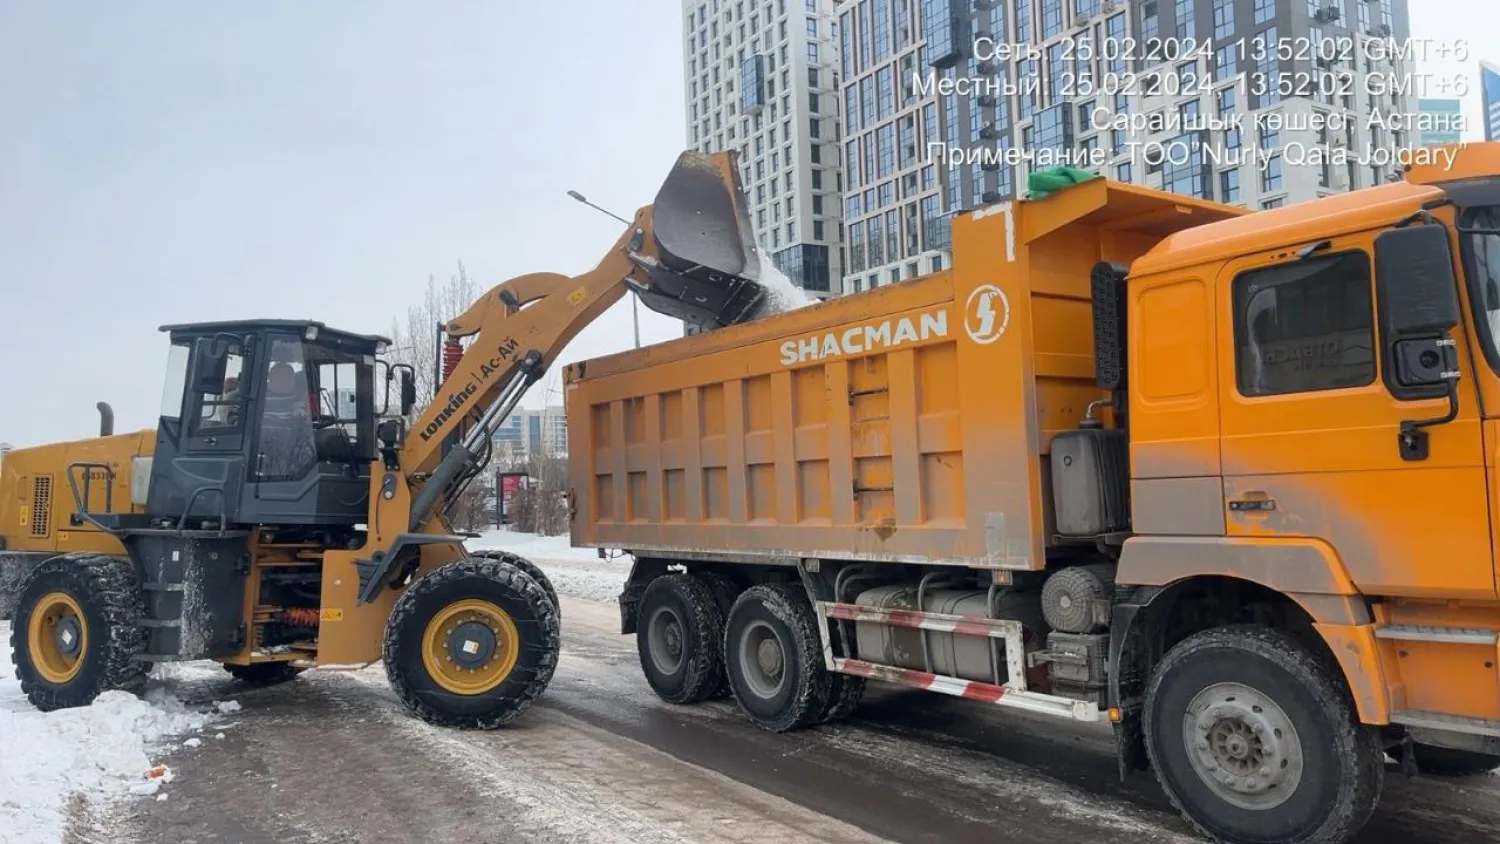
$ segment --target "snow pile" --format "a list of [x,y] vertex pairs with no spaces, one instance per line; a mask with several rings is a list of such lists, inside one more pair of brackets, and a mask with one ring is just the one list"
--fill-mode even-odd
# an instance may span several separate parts
[[526,558],[542,569],[557,592],[565,596],[593,601],[613,602],[618,599],[630,570],[631,558],[627,555],[612,559],[599,559],[597,549],[571,547],[567,536],[544,537],[533,534],[500,530],[485,532],[480,538],[467,543],[475,550],[504,550]]
[[171,776],[171,771],[161,767],[154,770],[153,753],[162,750],[173,736],[202,729],[212,718],[212,714],[192,710],[159,687],[148,689],[146,700],[118,690],[101,694],[91,706],[45,713],[34,709],[22,694],[9,648],[10,624],[0,622],[0,645],[6,652],[0,663],[0,833],[0,839],[17,844],[51,844],[61,839],[64,831],[64,808],[71,795],[78,794],[89,800],[107,801],[135,794],[154,794]]
[[784,312],[812,304],[818,300],[810,296],[801,288],[796,286],[773,262],[763,251],[757,248],[760,270],[759,283],[765,288],[766,294],[765,314],[771,314]]
[[535,562],[541,560],[601,562],[596,548],[573,548],[567,535],[546,537],[535,534],[501,529],[486,531],[479,538],[465,543],[474,549],[491,550],[502,550],[519,555]]

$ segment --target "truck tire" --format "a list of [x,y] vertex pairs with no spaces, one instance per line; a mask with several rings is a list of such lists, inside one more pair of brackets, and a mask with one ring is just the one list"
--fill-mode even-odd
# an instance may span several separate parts
[[260,687],[276,685],[295,679],[304,669],[295,667],[285,661],[255,663],[244,665],[234,665],[224,664],[223,668],[237,681],[248,685]]
[[552,604],[560,622],[561,618],[561,609],[556,590],[542,569],[529,560],[513,553],[499,550],[481,550],[470,553],[470,558],[479,558],[492,559],[510,564],[526,573],[544,590]]
[[560,646],[560,627],[554,606],[543,588],[521,569],[500,560],[482,557],[452,561],[415,580],[398,598],[387,621],[383,644],[383,658],[390,684],[408,713],[432,724],[463,728],[493,729],[505,725],[530,708],[550,682],[557,665]]
[[[742,590],[732,579],[725,575],[715,572],[700,572],[694,572],[696,577],[703,581],[711,591],[723,619],[727,619],[735,601]],[[732,695],[722,655],[722,636],[717,643],[720,649],[718,681],[715,689],[708,699],[712,700],[727,698]]]
[[1415,763],[1420,773],[1434,776],[1455,777],[1464,777],[1488,773],[1500,767],[1500,756],[1482,753],[1415,743],[1412,749]]
[[1373,732],[1359,724],[1341,679],[1289,634],[1257,626],[1237,626],[1200,632],[1175,645],[1154,669],[1146,691],[1144,721],[1147,750],[1159,782],[1173,804],[1201,834],[1224,844],[1342,844],[1365,825],[1378,800],[1384,776],[1383,755]]
[[636,639],[642,672],[654,692],[665,701],[676,704],[693,704],[709,699],[720,687],[722,680],[722,642],[724,619],[711,589],[700,578],[686,574],[668,574],[653,579],[645,589],[638,609]]
[[811,725],[824,713],[830,691],[830,674],[824,669],[815,615],[803,591],[785,584],[765,584],[752,587],[738,597],[726,622],[724,652],[732,693],[739,707],[752,722],[773,732],[783,732]]
[[144,600],[136,570],[130,561],[98,554],[78,553],[51,558],[35,567],[21,582],[11,634],[12,654],[23,693],[42,712],[88,705],[104,691],[121,690],[136,694],[142,693],[151,665],[136,658],[145,651],[146,637],[139,623],[144,613]]
[[[866,689],[866,678],[857,676],[833,672],[828,672],[829,682],[829,692],[826,704],[815,722],[819,725],[837,723],[852,714],[862,699]],[[830,628],[830,636],[837,655],[842,638],[842,633],[838,625],[834,624]]]

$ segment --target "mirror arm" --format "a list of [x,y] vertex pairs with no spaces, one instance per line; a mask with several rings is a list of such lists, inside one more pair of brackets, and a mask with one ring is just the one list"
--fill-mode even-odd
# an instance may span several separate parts
[[[1456,419],[1460,409],[1458,385],[1459,372],[1454,371],[1444,373],[1448,386],[1447,394],[1448,410],[1442,417],[1416,420],[1402,420],[1397,438],[1403,459],[1410,461],[1426,460],[1429,450],[1429,435],[1426,429],[1450,423]],[[1456,345],[1454,341],[1445,339],[1442,344],[1451,347]]]

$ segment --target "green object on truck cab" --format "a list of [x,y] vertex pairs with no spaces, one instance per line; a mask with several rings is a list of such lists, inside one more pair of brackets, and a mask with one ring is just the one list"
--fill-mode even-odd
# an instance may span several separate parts
[[1099,173],[1066,166],[1061,166],[1031,173],[1028,179],[1028,199],[1040,199],[1071,186],[1102,177]]

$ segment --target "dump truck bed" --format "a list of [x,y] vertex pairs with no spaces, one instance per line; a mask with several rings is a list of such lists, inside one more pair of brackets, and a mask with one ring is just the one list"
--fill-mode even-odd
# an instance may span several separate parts
[[742,556],[900,561],[988,568],[1039,569],[1051,534],[1046,466],[1052,434],[1076,427],[1091,402],[1106,395],[1095,383],[1089,272],[1099,260],[1127,264],[1175,231],[1243,213],[1238,209],[1096,179],[1041,200],[1003,204],[955,216],[952,228],[955,269],[630,352],[572,364],[565,371],[574,544],[680,557]]

